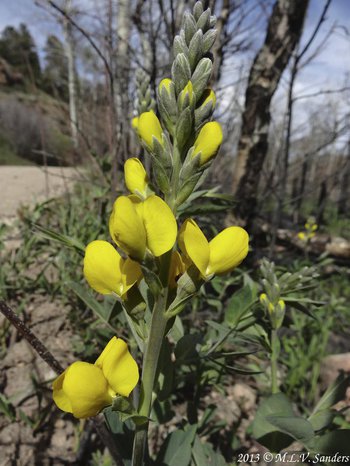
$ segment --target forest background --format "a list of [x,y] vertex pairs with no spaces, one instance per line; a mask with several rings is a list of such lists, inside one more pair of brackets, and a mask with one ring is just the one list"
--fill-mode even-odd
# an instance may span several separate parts
[[[282,366],[290,371],[283,384],[301,412],[306,412],[340,370],[350,370],[348,338],[349,327],[350,193],[350,60],[350,4],[345,0],[219,0],[206,2],[218,18],[218,35],[213,48],[214,68],[211,83],[217,98],[215,117],[224,127],[224,143],[205,184],[205,196],[193,205],[193,215],[202,216],[210,231],[212,222],[224,225],[233,220],[246,227],[252,237],[252,250],[245,272],[255,279],[261,257],[266,256],[290,272],[306,266],[316,266],[320,279],[312,298],[323,305],[306,304],[306,313],[317,310],[315,321],[291,310],[283,348]],[[0,3],[0,165],[18,166],[18,176],[25,165],[39,166],[44,172],[50,167],[71,168],[65,178],[63,197],[20,208],[1,224],[1,295],[44,340],[59,331],[61,336],[52,339],[50,348],[64,364],[78,354],[92,358],[110,330],[94,316],[100,300],[91,301],[85,290],[72,287],[71,281],[81,279],[81,259],[48,239],[51,231],[78,239],[83,245],[105,232],[105,219],[116,192],[123,191],[123,166],[126,159],[138,155],[149,169],[130,122],[144,108],[151,108],[160,79],[170,75],[173,38],[180,28],[184,13],[195,2],[164,0],[89,0],[41,1],[20,0]],[[73,462],[92,454],[97,464],[104,459],[100,443],[95,439],[95,451],[87,451],[81,436],[93,436],[92,428],[81,431],[71,420],[54,415],[47,387],[51,374],[27,353],[24,339],[3,320],[0,325],[3,360],[1,407],[3,414],[0,437],[9,458],[15,453],[22,460],[27,454],[36,465],[60,456],[60,449],[67,444],[66,460]],[[232,376],[233,391],[225,394],[235,415],[228,422],[238,427],[230,438],[220,412],[210,438],[229,462],[240,451],[251,451],[252,443],[246,428],[254,414],[264,382],[254,375],[254,363],[247,364],[253,374]],[[216,320],[215,313],[225,316],[239,284],[235,279],[205,288],[196,306],[202,308],[205,319]],[[194,309],[188,311],[187,325],[202,326]],[[237,403],[239,389],[250,402],[249,407]],[[208,394],[210,404],[221,396],[215,390]],[[50,445],[44,456],[40,448],[44,441]],[[318,225],[309,238],[307,225]],[[18,364],[24,374],[18,377]]]

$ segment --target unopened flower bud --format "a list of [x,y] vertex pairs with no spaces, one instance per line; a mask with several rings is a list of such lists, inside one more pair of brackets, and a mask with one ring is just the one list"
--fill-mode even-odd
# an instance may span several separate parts
[[200,165],[203,165],[208,162],[215,157],[221,145],[223,139],[223,135],[221,125],[217,122],[213,121],[205,124],[200,131],[194,145],[193,156],[200,155]]
[[137,130],[139,135],[142,140],[151,151],[154,146],[153,138],[157,139],[162,146],[162,133],[163,131],[159,120],[153,111],[148,111],[150,112],[145,112],[141,114],[138,120]]

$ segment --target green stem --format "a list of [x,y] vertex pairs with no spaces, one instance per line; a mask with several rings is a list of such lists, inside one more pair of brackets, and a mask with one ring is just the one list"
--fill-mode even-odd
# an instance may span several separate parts
[[[139,406],[139,414],[142,416],[150,417],[152,405],[152,396],[157,370],[158,361],[160,352],[164,337],[167,321],[165,314],[167,298],[167,291],[165,288],[162,294],[158,297],[153,310],[149,336],[145,353],[143,365],[143,369],[141,383],[141,390]],[[133,466],[142,466],[147,439],[148,427],[148,422],[137,427],[134,440],[132,463]]]
[[271,390],[272,394],[278,393],[279,392],[278,381],[278,367],[279,345],[279,341],[276,329],[272,329],[271,332]]

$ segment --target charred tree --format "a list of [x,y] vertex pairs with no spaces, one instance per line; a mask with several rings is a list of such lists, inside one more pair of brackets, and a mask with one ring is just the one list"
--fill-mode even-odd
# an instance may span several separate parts
[[239,201],[236,207],[236,215],[245,221],[254,216],[256,204],[257,190],[259,180],[268,147],[268,134],[270,119],[270,106],[271,100],[277,88],[280,79],[289,61],[302,32],[304,20],[308,5],[308,0],[277,0],[269,20],[267,32],[264,44],[257,54],[252,65],[249,76],[245,102],[245,108],[242,118],[242,126],[234,172],[233,187],[236,197]]

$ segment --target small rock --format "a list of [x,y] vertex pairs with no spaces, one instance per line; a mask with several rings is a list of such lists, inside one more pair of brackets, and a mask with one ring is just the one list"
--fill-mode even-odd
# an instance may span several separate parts
[[8,348],[6,355],[2,362],[2,367],[6,368],[7,367],[14,367],[20,364],[30,364],[34,360],[34,356],[33,351],[30,347],[26,340],[23,339]]
[[228,391],[230,396],[233,398],[244,413],[249,413],[255,408],[256,404],[256,394],[251,387],[243,383],[237,383],[232,387],[230,387]]

